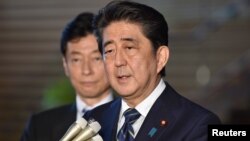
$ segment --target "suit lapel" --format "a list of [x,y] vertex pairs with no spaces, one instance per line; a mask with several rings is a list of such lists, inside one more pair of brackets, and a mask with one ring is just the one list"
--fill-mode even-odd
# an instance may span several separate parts
[[61,115],[57,115],[58,117],[58,121],[54,121],[57,122],[56,127],[51,131],[53,132],[52,135],[52,140],[58,140],[65,134],[67,130],[70,126],[76,119],[76,105],[74,104],[70,107],[67,108],[69,109],[65,109],[65,110]]
[[135,141],[157,141],[163,133],[166,134],[172,127],[176,118],[175,117],[173,107],[174,107],[175,99],[172,99],[171,96],[171,92],[168,91],[168,84],[167,86],[160,96],[156,101],[149,112],[142,125],[135,139]]
[[119,98],[113,102],[110,106],[107,111],[104,115],[103,117],[107,117],[110,119],[105,119],[105,120],[102,127],[103,130],[102,131],[103,136],[102,136],[104,141],[115,141],[116,139],[117,125],[119,117],[119,114],[121,106],[121,99]]

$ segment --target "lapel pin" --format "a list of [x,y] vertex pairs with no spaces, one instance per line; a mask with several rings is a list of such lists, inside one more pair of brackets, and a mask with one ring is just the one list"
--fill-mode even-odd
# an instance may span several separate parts
[[161,120],[160,122],[160,126],[165,127],[163,126],[167,126],[168,122],[167,120]]
[[157,131],[158,130],[154,127],[153,127],[148,134],[151,138],[152,138]]

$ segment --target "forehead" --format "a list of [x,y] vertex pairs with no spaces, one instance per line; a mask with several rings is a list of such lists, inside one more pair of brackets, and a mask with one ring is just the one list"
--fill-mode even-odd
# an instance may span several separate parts
[[92,35],[88,35],[85,37],[78,38],[71,41],[67,43],[67,53],[71,54],[74,53],[79,53],[86,54],[98,52],[98,44],[94,35],[90,34]]
[[113,22],[109,25],[103,30],[103,43],[107,42],[109,40],[116,40],[126,38],[146,38],[143,33],[142,30],[141,26],[139,24],[127,22],[125,21],[116,21],[118,22]]

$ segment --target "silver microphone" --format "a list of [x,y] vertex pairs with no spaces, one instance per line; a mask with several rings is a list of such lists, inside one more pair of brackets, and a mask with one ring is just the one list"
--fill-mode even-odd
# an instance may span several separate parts
[[102,137],[98,134],[93,137],[87,140],[88,141],[103,141]]
[[102,137],[98,134],[93,137],[87,140],[88,141],[103,141]]
[[83,118],[81,118],[79,119],[71,125],[67,131],[64,135],[60,140],[61,141],[71,141],[72,137],[73,138],[82,130],[87,126],[87,121]]
[[82,130],[78,134],[72,141],[85,141],[89,139],[91,139],[91,137],[94,137],[98,132],[101,128],[100,124],[96,121],[94,120],[90,120],[88,125]]

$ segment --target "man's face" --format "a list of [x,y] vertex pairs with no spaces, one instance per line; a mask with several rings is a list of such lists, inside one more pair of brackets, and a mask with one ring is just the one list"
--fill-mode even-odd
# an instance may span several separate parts
[[78,94],[83,98],[94,98],[101,95],[106,92],[107,93],[109,88],[109,84],[106,75],[102,58],[100,53],[98,50],[98,45],[96,39],[94,35],[90,35],[68,42],[67,47],[66,57],[63,58],[63,62],[66,75],[68,76],[73,86]]
[[158,54],[153,52],[152,46],[150,42],[143,34],[139,25],[126,22],[123,21],[113,22],[104,29],[103,35],[104,61],[110,83],[113,88],[126,100],[137,101],[134,103],[138,103],[151,93],[158,83],[160,77],[159,73],[163,66],[158,64]]

